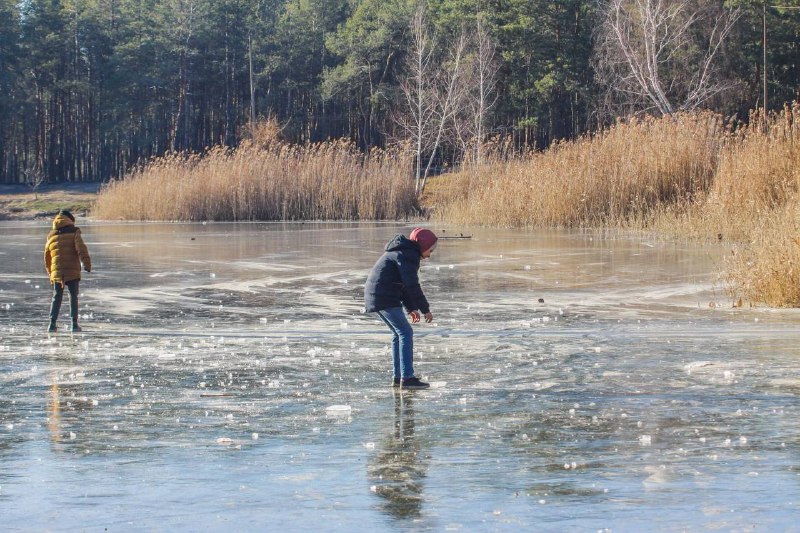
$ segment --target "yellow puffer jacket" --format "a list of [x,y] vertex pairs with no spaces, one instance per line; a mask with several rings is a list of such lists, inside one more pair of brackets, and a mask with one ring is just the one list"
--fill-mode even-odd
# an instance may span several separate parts
[[81,262],[87,272],[91,272],[91,260],[86,246],[82,239],[80,229],[75,226],[71,218],[59,212],[52,224],[53,229],[48,235],[45,247],[44,256],[45,268],[50,278],[51,283],[64,283],[74,280],[81,280]]

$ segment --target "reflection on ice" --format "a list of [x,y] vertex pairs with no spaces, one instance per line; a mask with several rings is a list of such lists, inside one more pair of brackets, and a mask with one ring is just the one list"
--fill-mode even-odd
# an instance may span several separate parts
[[392,388],[387,334],[374,318],[362,315],[361,284],[385,240],[405,228],[382,224],[137,224],[83,226],[97,266],[83,283],[83,334],[44,334],[49,292],[39,264],[41,227],[20,224],[0,228],[22,259],[0,264],[0,502],[4,525],[12,530],[101,526],[122,529],[260,529],[391,530],[733,530],[752,523],[765,530],[793,529],[800,493],[798,406],[800,355],[797,312],[708,306],[721,300],[707,251],[582,234],[474,231],[472,240],[442,241],[436,256],[421,271],[437,322],[416,327],[416,365],[431,390],[399,392]]

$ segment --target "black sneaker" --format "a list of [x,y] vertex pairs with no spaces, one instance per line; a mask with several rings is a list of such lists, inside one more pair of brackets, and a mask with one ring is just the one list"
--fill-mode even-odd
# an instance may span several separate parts
[[47,332],[52,333],[57,331],[57,328],[55,323],[53,322],[51,322],[48,327]]
[[81,332],[82,330],[82,328],[77,324],[73,324],[72,327],[72,332]]
[[400,387],[401,383],[401,378],[396,377],[394,378],[393,379],[393,387],[398,388],[396,387]]
[[403,378],[400,384],[400,388],[406,390],[417,390],[426,389],[430,387],[429,383],[422,382],[419,378],[415,377],[409,378]]

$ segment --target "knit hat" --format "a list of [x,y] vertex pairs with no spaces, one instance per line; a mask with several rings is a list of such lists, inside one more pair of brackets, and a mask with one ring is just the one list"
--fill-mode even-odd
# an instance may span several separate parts
[[71,212],[65,209],[63,209],[58,212],[58,215],[64,216],[70,219],[74,222],[75,221],[75,217],[71,214]]
[[417,242],[423,252],[433,247],[438,242],[438,237],[430,230],[423,228],[416,228],[410,233],[409,239]]

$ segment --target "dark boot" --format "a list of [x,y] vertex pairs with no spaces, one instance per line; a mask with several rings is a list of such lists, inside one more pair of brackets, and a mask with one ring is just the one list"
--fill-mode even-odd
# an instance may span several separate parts
[[404,390],[420,390],[429,388],[431,386],[427,383],[423,382],[416,377],[412,377],[410,378],[403,378],[401,381],[400,388]]

